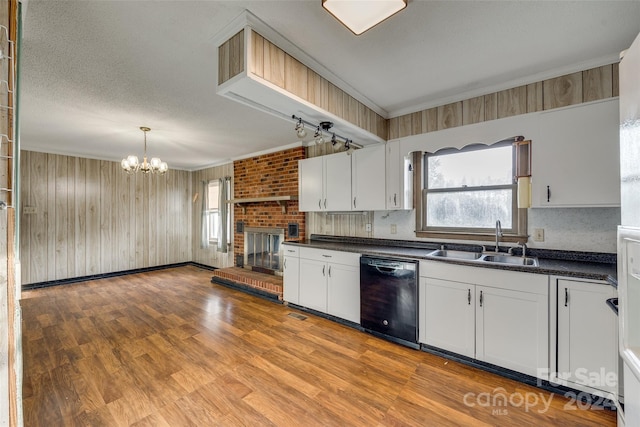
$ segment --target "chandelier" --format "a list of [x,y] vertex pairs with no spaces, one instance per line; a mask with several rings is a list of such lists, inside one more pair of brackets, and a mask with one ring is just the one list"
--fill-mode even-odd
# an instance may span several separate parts
[[144,133],[144,155],[142,163],[139,163],[138,157],[134,155],[130,155],[121,161],[121,168],[129,174],[133,174],[139,171],[145,174],[153,173],[155,174],[162,175],[166,173],[168,169],[167,163],[160,160],[160,158],[154,157],[149,161],[147,161],[147,142],[146,135],[151,129],[147,127],[139,127]]

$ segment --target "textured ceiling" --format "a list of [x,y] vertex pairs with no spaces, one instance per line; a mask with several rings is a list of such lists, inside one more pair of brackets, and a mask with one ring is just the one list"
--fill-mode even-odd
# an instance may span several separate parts
[[246,8],[382,110],[393,116],[573,71],[614,62],[622,50],[628,47],[640,30],[640,1],[411,1],[405,10],[357,38],[321,8],[321,1],[45,1],[29,0],[25,11],[21,62],[20,113],[22,149],[117,160],[130,153],[141,155],[143,136],[138,126],[149,126],[149,154],[158,155],[172,167],[192,170],[223,162],[229,159],[296,142],[293,124],[218,96],[215,92],[215,36]]

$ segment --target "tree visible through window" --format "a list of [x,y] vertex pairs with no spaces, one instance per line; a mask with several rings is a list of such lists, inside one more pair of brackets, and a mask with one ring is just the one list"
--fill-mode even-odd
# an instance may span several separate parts
[[516,187],[514,168],[514,151],[512,145],[499,144],[494,146],[478,145],[467,147],[461,150],[445,150],[425,155],[425,187],[423,191],[423,197],[426,231],[461,231],[476,232],[494,228],[497,220],[501,221],[503,229],[507,232],[517,228]]

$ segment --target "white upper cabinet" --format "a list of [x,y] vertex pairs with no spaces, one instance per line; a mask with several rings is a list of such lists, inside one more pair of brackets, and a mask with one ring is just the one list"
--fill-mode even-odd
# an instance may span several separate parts
[[620,206],[618,98],[615,98],[539,113],[539,138],[532,140],[532,207],[577,207]]
[[298,165],[299,169],[299,210],[304,212],[307,211],[321,211],[324,198],[324,161],[322,157],[315,157],[307,159],[300,160]]
[[401,176],[402,170],[400,163],[400,140],[391,140],[386,143],[386,210],[396,210],[401,209],[402,192],[402,188],[401,184],[402,180]]
[[299,161],[299,211],[304,212],[331,211],[351,211],[351,156],[344,152],[330,155],[311,158]]
[[351,178],[351,169],[352,159],[350,155],[345,152],[324,156],[325,162],[325,178],[326,204],[323,205],[323,209],[329,211],[350,211],[352,191]]
[[351,175],[352,189],[352,201],[351,210],[363,210],[370,211],[386,209],[386,184],[385,169],[386,165],[384,144],[378,144],[357,150],[352,153]]
[[391,140],[386,143],[386,210],[409,210],[413,208],[413,181],[411,160],[402,154],[400,140]]

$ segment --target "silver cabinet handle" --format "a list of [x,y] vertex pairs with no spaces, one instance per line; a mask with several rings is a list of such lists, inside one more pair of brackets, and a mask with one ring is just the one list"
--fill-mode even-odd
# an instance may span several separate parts
[[323,268],[322,272],[323,276],[325,276],[325,272],[326,266],[323,266]]
[[484,306],[483,305],[483,291],[482,292],[481,290],[479,299],[480,307]]
[[331,266],[329,266],[328,269],[328,277],[331,277]]
[[285,258],[283,263],[283,267],[286,269],[287,268],[286,263],[287,259]]
[[549,204],[550,200],[551,194],[550,186],[547,186],[547,201]]
[[353,200],[353,207],[356,208],[356,197],[354,197]]
[[564,306],[567,307],[568,307],[569,296],[568,292],[568,288],[565,288],[565,299]]
[[468,290],[468,297],[467,295],[468,305],[472,304],[471,303],[471,293],[469,288]]
[[397,206],[397,193],[394,193],[394,203],[393,201],[394,206]]
[[318,203],[319,209],[322,209],[322,203],[321,205],[322,201],[322,198],[321,200],[320,198]]
[[327,207],[327,201],[325,197],[324,202],[324,209],[328,208]]

